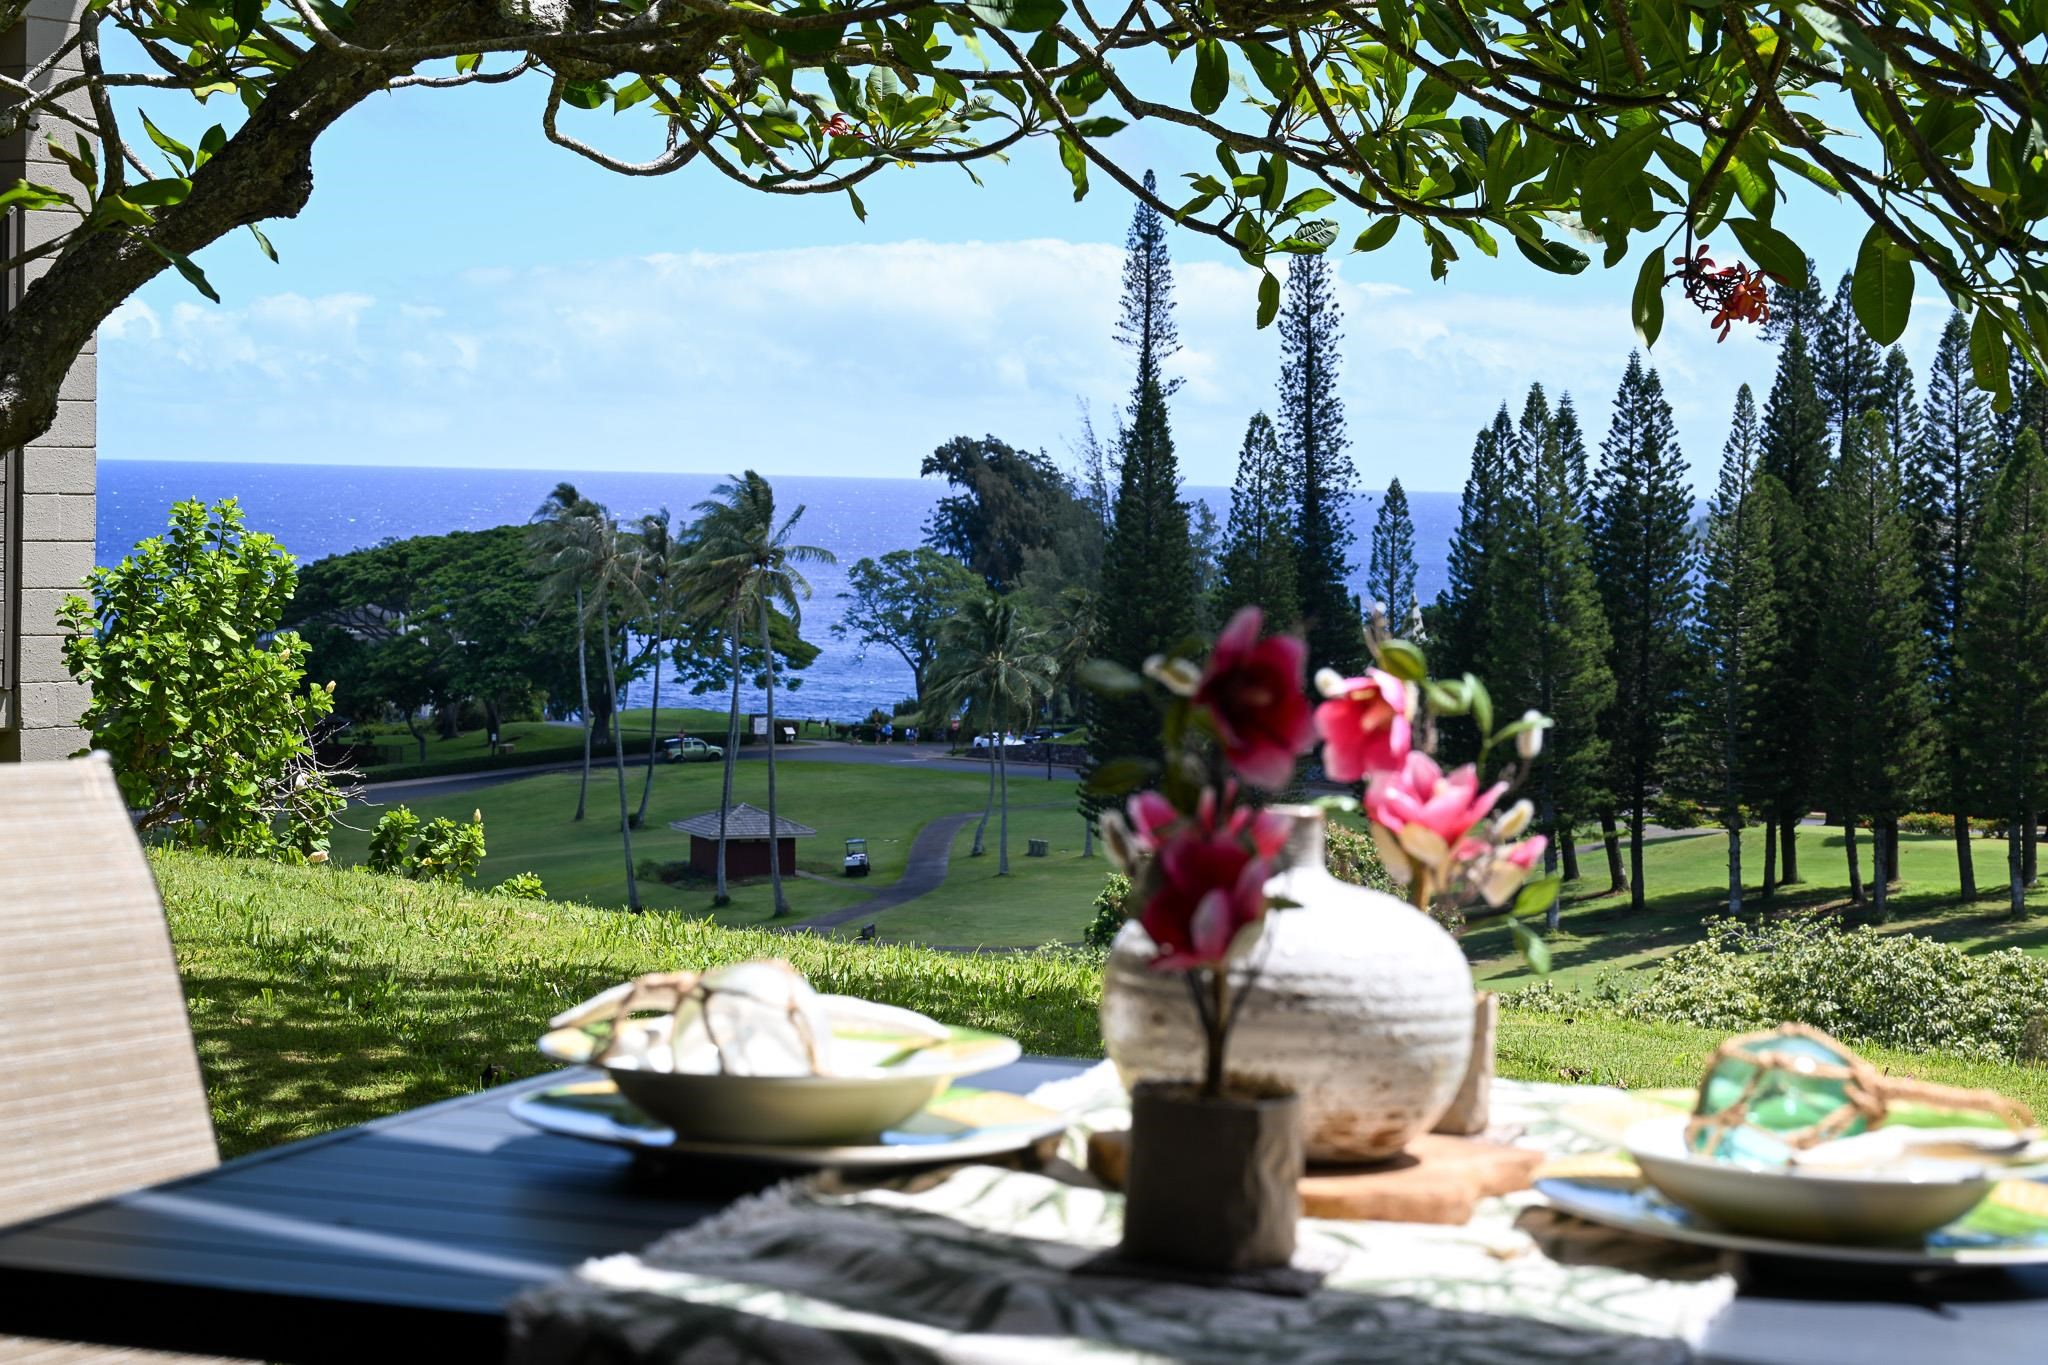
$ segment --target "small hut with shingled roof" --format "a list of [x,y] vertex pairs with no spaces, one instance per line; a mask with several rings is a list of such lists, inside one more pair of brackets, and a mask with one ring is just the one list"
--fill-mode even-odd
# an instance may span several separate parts
[[[770,875],[770,824],[767,812],[743,803],[732,807],[726,815],[727,876],[737,879]],[[691,836],[691,870],[709,878],[716,875],[720,817],[716,810],[693,818],[672,822],[670,828]],[[793,876],[796,870],[795,839],[816,836],[816,829],[782,817],[777,822],[774,842],[783,876]]]

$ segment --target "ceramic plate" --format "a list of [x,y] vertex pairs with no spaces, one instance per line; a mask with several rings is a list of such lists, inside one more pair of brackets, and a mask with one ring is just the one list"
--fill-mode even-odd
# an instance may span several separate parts
[[961,1161],[1019,1151],[1064,1129],[1066,1120],[1061,1114],[1009,1093],[954,1087],[871,1143],[830,1146],[715,1142],[685,1139],[623,1098],[610,1078],[558,1085],[511,1102],[512,1115],[548,1133],[637,1150],[741,1160],[798,1167],[873,1168]]
[[1790,1240],[1727,1230],[1675,1204],[1635,1177],[1541,1177],[1534,1188],[1560,1210],[1608,1226],[1689,1243],[1758,1254],[1844,1262],[1932,1268],[2048,1263],[2048,1185],[2027,1181],[2005,1181],[1994,1186],[1989,1196],[1963,1217],[1923,1237],[1895,1243],[1829,1243]]
[[1685,1117],[1640,1121],[1625,1133],[1623,1145],[1650,1184],[1672,1201],[1728,1229],[1760,1235],[1839,1244],[1910,1241],[1958,1221],[1987,1196],[1997,1182],[1992,1161],[1911,1163],[1898,1171],[1846,1173],[1768,1168],[1696,1155],[1685,1148]]
[[[848,997],[826,996],[821,999],[832,1023],[835,1059],[844,1070],[831,1075],[765,1076],[645,1069],[630,1055],[602,1064],[626,1096],[655,1119],[695,1141],[733,1145],[775,1144],[835,1147],[864,1142],[918,1114],[958,1079],[1010,1064],[1022,1054],[1017,1041],[982,1031],[946,1026],[912,1011]],[[579,1064],[592,1059],[599,1039],[586,1029],[570,1027],[553,1030],[540,1040],[541,1052],[557,1060]]]

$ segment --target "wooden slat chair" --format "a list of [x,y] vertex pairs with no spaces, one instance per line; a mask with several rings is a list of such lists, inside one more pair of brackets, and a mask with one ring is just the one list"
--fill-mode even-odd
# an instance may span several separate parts
[[[15,1044],[0,1075],[0,1226],[218,1165],[209,1111],[161,900],[106,758],[84,760],[0,765],[0,1034]],[[0,1336],[0,1364],[21,1365],[188,1360],[192,1358]]]

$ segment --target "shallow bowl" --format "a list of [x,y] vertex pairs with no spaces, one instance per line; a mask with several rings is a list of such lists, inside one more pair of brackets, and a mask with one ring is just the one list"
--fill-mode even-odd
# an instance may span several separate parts
[[1685,1117],[1649,1119],[1630,1126],[1622,1142],[1650,1185],[1677,1204],[1728,1229],[1802,1241],[1851,1243],[1912,1241],[1965,1215],[1985,1198],[1997,1181],[1989,1171],[1960,1164],[1898,1173],[1788,1171],[1693,1155],[1684,1144]]
[[[689,1141],[813,1145],[866,1142],[923,1109],[959,1078],[1013,1063],[1022,1053],[1015,1040],[979,1031],[949,1027],[915,1012],[841,995],[821,998],[831,1022],[839,1074],[823,1076],[745,1076],[702,1071],[673,1072],[651,1069],[637,1056],[618,1056],[600,1064],[629,1101]],[[591,1063],[601,1041],[580,1028],[551,1031],[539,1043],[544,1054],[567,1063]]]

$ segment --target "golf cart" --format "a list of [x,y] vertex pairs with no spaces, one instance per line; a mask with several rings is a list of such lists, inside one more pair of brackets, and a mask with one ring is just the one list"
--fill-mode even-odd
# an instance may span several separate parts
[[843,874],[848,877],[865,877],[869,875],[869,859],[867,851],[867,842],[865,838],[848,838],[846,842],[846,851],[843,863]]

